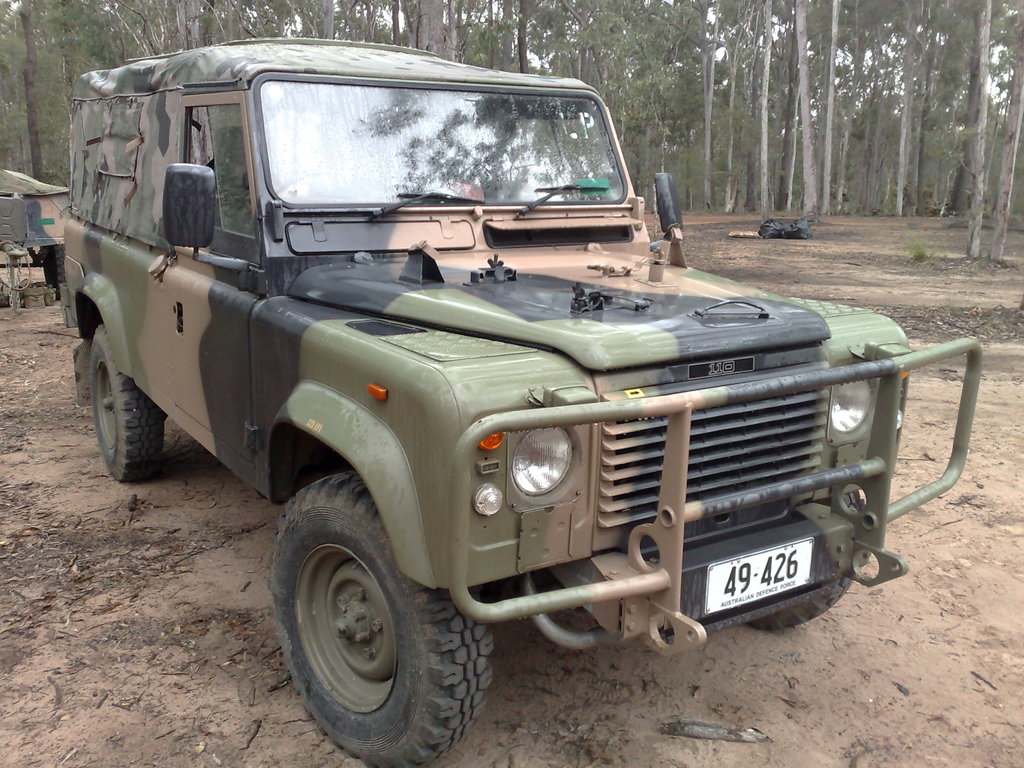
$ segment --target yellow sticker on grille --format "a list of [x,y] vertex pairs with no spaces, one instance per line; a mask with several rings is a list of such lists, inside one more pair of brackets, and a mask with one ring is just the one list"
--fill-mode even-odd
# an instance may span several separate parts
[[631,389],[624,392],[627,398],[632,399],[641,398],[645,396],[644,390],[640,389]]

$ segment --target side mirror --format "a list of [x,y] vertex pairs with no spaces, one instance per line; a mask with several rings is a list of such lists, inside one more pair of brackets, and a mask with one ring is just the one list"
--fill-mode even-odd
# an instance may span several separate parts
[[165,175],[162,206],[165,236],[172,246],[200,248],[209,246],[213,239],[216,204],[216,183],[213,169],[203,165],[176,163],[168,166]]
[[659,222],[662,232],[667,233],[672,225],[682,225],[682,217],[678,191],[672,175],[668,173],[655,173],[655,187]]

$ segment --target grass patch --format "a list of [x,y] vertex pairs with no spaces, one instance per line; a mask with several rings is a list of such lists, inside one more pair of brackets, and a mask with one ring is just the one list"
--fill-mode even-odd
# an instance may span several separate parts
[[931,252],[921,243],[917,242],[910,245],[908,250],[909,252],[910,260],[916,263],[924,263],[930,261],[935,258],[935,254]]

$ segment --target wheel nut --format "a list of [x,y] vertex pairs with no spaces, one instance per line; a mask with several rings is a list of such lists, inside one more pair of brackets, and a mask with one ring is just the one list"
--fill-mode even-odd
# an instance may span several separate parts
[[371,626],[374,633],[378,633],[382,631],[384,626],[382,619],[378,618],[373,620]]
[[365,590],[361,587],[357,587],[353,593],[351,599],[360,602],[365,600],[366,594]]
[[376,655],[376,651],[371,647],[367,647],[363,649],[364,656],[368,659],[373,659]]

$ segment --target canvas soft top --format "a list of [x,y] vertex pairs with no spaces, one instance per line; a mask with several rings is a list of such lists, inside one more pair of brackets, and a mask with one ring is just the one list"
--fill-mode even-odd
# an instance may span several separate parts
[[142,95],[198,83],[247,83],[260,74],[268,72],[443,82],[584,90],[593,90],[579,80],[547,76],[502,72],[444,60],[432,54],[414,49],[368,43],[299,39],[268,39],[233,42],[151,58],[133,60],[121,67],[91,72],[80,77],[74,87],[74,98],[79,101],[135,94]]

